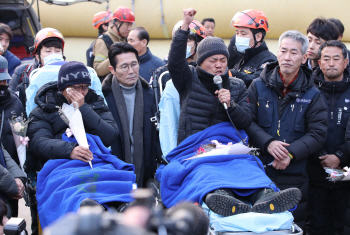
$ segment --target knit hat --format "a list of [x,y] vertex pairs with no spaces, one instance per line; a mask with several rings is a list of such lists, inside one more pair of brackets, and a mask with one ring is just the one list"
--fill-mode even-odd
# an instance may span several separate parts
[[197,50],[197,65],[201,65],[204,60],[209,57],[214,55],[221,54],[225,55],[228,59],[229,58],[229,54],[228,49],[224,42],[221,38],[217,37],[207,37],[199,43]]
[[91,84],[91,78],[89,72],[87,68],[83,63],[75,61],[64,63],[61,67],[58,74],[58,79],[57,86],[59,91],[60,91],[64,90],[67,86],[77,84]]
[[4,80],[8,80],[12,78],[11,77],[8,72],[8,63],[7,59],[0,55],[0,81]]

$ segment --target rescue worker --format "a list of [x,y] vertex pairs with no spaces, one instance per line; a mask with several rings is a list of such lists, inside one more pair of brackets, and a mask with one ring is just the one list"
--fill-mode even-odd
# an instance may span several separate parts
[[9,83],[9,87],[11,90],[16,92],[22,103],[25,108],[26,101],[26,96],[25,91],[29,84],[29,78],[30,74],[34,69],[43,67],[46,64],[50,62],[49,59],[56,54],[63,58],[65,58],[63,54],[64,46],[65,43],[63,35],[57,30],[52,28],[44,28],[37,33],[34,40],[34,45],[30,48],[32,55],[35,59],[35,63],[28,65],[22,65],[17,67]]
[[135,21],[135,17],[133,12],[127,7],[120,6],[114,11],[112,18],[113,18],[112,25],[108,26],[108,31],[97,39],[93,47],[93,54],[95,58],[93,63],[93,67],[96,71],[101,81],[102,82],[106,75],[108,75],[110,72],[109,68],[110,64],[108,57],[108,49],[113,43],[121,41],[126,41],[128,35],[131,30],[132,25]]
[[254,78],[258,78],[263,69],[268,63],[276,61],[276,57],[273,53],[269,51],[264,38],[269,30],[268,19],[262,11],[249,9],[244,11],[235,13],[231,21],[231,27],[236,27],[236,35],[232,37],[229,46],[230,57],[228,63],[232,76],[242,79],[248,88]]
[[[106,32],[107,32],[108,28],[108,26],[112,24],[112,14],[110,9],[107,10],[109,11],[104,11],[96,13],[93,18],[93,24],[92,24],[95,29],[98,29],[98,37],[99,37]],[[87,66],[93,67],[94,56],[93,55],[93,47],[95,43],[96,40],[94,40],[89,47],[86,52],[87,64]]]

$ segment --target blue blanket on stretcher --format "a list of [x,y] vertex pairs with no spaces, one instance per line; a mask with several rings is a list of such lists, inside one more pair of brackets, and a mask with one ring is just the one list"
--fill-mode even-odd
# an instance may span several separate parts
[[[70,160],[66,159],[50,160],[45,164],[43,168],[39,173],[37,179],[37,197],[39,218],[42,227],[44,228],[67,213],[77,211],[82,200],[86,198],[91,198],[101,204],[109,202],[129,202],[133,201],[131,194],[136,177],[134,173],[134,165],[126,163],[120,160],[115,156],[111,154],[111,150],[105,147],[99,137],[94,135],[86,134],[90,150],[93,154],[94,159],[92,161],[93,169],[90,168],[89,164],[78,160]],[[73,136],[68,138],[64,133],[61,138],[68,142],[72,142],[77,143]]]
[[[246,196],[256,191],[257,189],[273,187],[275,191],[278,191],[264,171],[260,160],[251,155],[225,155],[204,157],[186,161],[183,160],[195,155],[197,151],[205,141],[217,140],[221,143],[226,144],[229,142],[236,143],[240,142],[241,140],[237,132],[230,123],[225,122],[210,127],[187,138],[178,146],[169,153],[166,158],[170,163],[167,165],[161,165],[157,171],[156,177],[160,181],[161,189],[161,194],[164,205],[169,208],[182,201],[191,201],[201,203],[205,195],[216,189],[223,188],[229,188],[239,195]],[[248,142],[248,137],[244,131],[238,131],[246,143]]]

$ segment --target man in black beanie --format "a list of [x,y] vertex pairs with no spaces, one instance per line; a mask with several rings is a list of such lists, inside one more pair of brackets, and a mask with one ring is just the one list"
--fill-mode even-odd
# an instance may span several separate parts
[[[174,84],[180,95],[181,109],[178,132],[178,144],[191,135],[207,128],[220,122],[229,121],[229,118],[224,108],[224,103],[227,105],[229,114],[233,122],[238,129],[245,129],[249,127],[251,123],[251,118],[249,114],[249,107],[247,101],[247,91],[243,81],[239,79],[229,78],[227,63],[229,55],[227,47],[222,39],[217,37],[208,37],[200,42],[197,51],[197,67],[189,66],[186,62],[186,48],[189,31],[189,24],[193,21],[195,13],[195,9],[185,9],[183,22],[181,29],[177,30],[172,42],[169,57],[168,68]],[[213,78],[216,74],[222,77],[222,89],[218,90],[217,86],[213,82]]]
[[[178,132],[178,145],[189,136],[221,122],[229,121],[228,114],[236,127],[243,130],[248,129],[252,121],[247,100],[247,90],[243,81],[235,78],[229,77],[227,63],[229,55],[227,47],[222,39],[217,37],[208,37],[201,41],[197,50],[197,67],[189,66],[185,61],[186,45],[189,32],[188,27],[193,20],[196,12],[193,8],[183,10],[184,17],[182,25],[173,38],[169,55],[168,68],[174,84],[180,95],[181,109]],[[231,189],[221,188],[208,193],[204,198],[204,202],[208,205],[209,209],[218,214],[225,216],[229,216],[248,212],[269,213],[278,213],[291,209],[297,204],[301,197],[301,193],[299,189],[293,188],[277,192],[269,188],[258,189],[253,193],[249,195],[245,195],[244,200],[248,200],[252,207],[241,200],[242,198],[235,194]],[[217,75],[222,78],[222,88],[218,90],[217,85],[213,83],[213,78]],[[228,113],[226,113],[224,106],[227,106]]]
[[39,89],[35,98],[35,102],[39,105],[30,114],[31,121],[28,126],[29,148],[32,154],[43,166],[45,162],[51,159],[75,159],[87,162],[92,160],[93,155],[89,149],[74,143],[69,143],[62,140],[62,135],[69,126],[61,118],[58,109],[65,103],[69,104],[76,102],[82,115],[84,125],[86,133],[99,136],[105,146],[110,147],[119,136],[118,128],[103,98],[90,89],[91,79],[87,68],[83,63],[72,61],[61,66],[58,76],[58,82],[54,81],[46,84]]

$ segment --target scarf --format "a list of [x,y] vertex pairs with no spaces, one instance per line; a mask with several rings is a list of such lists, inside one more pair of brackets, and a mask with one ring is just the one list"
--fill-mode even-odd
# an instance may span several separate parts
[[121,124],[122,128],[123,138],[124,142],[124,146],[125,162],[134,164],[135,166],[136,181],[139,186],[142,185],[143,177],[143,170],[142,166],[143,154],[143,121],[144,109],[143,94],[142,85],[140,79],[137,79],[134,111],[133,129],[134,149],[134,153],[132,157],[131,150],[131,141],[129,131],[129,125],[126,105],[123,94],[118,81],[116,77],[112,78],[112,83],[111,87],[113,92],[113,96],[115,101]]
[[[216,86],[213,81],[214,75],[209,73],[203,69],[199,66],[196,67],[196,68],[198,75],[198,77],[199,79],[209,92],[215,95],[215,91],[218,90],[217,84]],[[230,81],[229,79],[228,68],[222,76],[221,74],[223,88],[228,89],[230,88]]]

